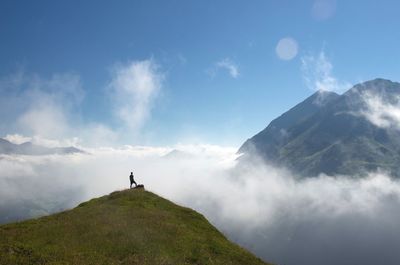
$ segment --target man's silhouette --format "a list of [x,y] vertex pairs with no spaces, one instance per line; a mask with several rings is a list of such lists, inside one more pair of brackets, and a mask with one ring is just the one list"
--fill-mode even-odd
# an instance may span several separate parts
[[135,182],[133,173],[132,171],[129,177],[130,179],[130,188],[132,188],[132,184],[135,184],[135,187],[137,187],[137,183]]

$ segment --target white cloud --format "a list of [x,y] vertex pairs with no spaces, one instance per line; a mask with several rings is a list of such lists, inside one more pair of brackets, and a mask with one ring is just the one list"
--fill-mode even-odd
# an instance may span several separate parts
[[390,101],[384,99],[381,95],[369,92],[366,92],[361,95],[363,100],[366,105],[365,109],[359,113],[376,126],[383,128],[391,128],[400,129],[400,96],[392,96]]
[[[235,148],[204,145],[182,145],[167,147],[126,146],[122,148],[94,148],[86,149],[91,155],[81,154],[62,156],[56,155],[39,157],[21,156],[2,156],[0,160],[0,217],[4,218],[27,215],[26,209],[36,209],[30,215],[38,215],[59,210],[65,207],[72,207],[82,201],[130,186],[128,176],[130,171],[134,172],[137,182],[144,184],[146,188],[178,203],[198,210],[230,238],[242,244],[260,256],[277,264],[328,264],[341,264],[339,260],[347,260],[353,264],[377,265],[375,256],[385,250],[385,258],[394,261],[386,264],[398,264],[400,257],[397,251],[390,251],[400,243],[400,235],[397,228],[400,216],[397,210],[400,205],[400,183],[380,172],[372,173],[366,178],[358,179],[347,176],[323,176],[301,180],[283,170],[266,165],[251,167],[244,171],[235,168]],[[163,158],[174,149],[196,154],[188,158]]]
[[28,137],[18,134],[8,134],[4,137],[2,137],[2,138],[7,140],[15,144],[21,144],[23,143],[32,141],[32,137]]
[[152,60],[146,60],[142,61],[132,61],[128,63],[117,65],[113,70],[112,75],[112,79],[109,85],[110,90],[113,94],[115,109],[117,115],[121,120],[126,128],[129,128],[133,133],[137,133],[141,129],[145,122],[150,116],[153,106],[155,98],[159,95],[164,77],[163,73],[161,73],[158,65]]
[[303,56],[301,59],[301,68],[304,80],[305,80],[306,84],[310,89],[315,90],[338,92],[339,93],[343,92],[351,87],[351,83],[340,81],[333,76],[333,66],[326,56],[322,50],[318,55],[313,55]]
[[65,116],[65,112],[58,106],[49,102],[46,104],[42,104],[35,106],[28,110],[28,111],[18,118],[18,124],[20,128],[25,128],[22,130],[28,130],[29,135],[39,135],[45,137],[52,137],[64,135],[66,134],[68,129],[67,124],[68,124],[67,119]]
[[296,57],[296,56],[298,52],[298,46],[297,41],[290,37],[286,37],[279,40],[276,47],[276,53],[279,58],[283,60],[291,60]]
[[114,129],[113,129],[106,125],[101,123],[89,123],[80,129],[78,136],[79,136],[79,143],[88,146],[97,147],[106,146],[110,146],[115,145],[118,141],[120,136],[120,132]]
[[82,101],[85,93],[82,88],[79,76],[75,74],[55,74],[48,78],[42,78],[37,75],[28,75],[22,72],[18,72],[17,74],[9,77],[3,78],[0,83],[0,91],[2,96],[0,101],[0,105],[3,131],[16,131],[25,135],[29,135],[50,138],[62,138],[70,133],[70,123],[74,123],[76,110]]
[[61,74],[55,74],[47,79],[35,74],[29,74],[22,72],[0,79],[0,117],[3,121],[0,125],[0,134],[7,134],[10,140],[19,142],[23,140],[18,135],[30,138],[35,143],[50,146],[64,145],[69,143],[74,145],[107,146],[115,144],[122,139],[126,140],[138,135],[145,122],[150,118],[155,99],[159,95],[164,77],[156,63],[152,59],[143,61],[133,61],[126,64],[119,64],[114,67],[110,82],[105,86],[108,90],[113,106],[109,111],[114,112],[120,120],[121,124],[112,128],[102,120],[98,121],[87,121],[82,117],[81,108],[85,93],[78,75],[69,73]]
[[219,69],[223,69],[227,71],[231,77],[237,79],[240,75],[239,69],[238,65],[231,59],[229,58],[225,58],[221,60],[217,62],[216,62],[215,66],[216,68],[213,74],[215,75],[215,71]]

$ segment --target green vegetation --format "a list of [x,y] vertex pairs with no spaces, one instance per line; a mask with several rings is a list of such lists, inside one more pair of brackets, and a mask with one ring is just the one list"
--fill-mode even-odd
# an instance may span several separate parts
[[190,209],[178,206],[152,193],[139,189],[134,189],[117,192],[83,203],[74,209],[49,216],[17,223],[9,224],[0,226],[0,264],[73,264],[77,265],[104,264],[169,264],[173,265],[182,264],[266,264],[245,250],[230,242],[201,215]]
[[397,100],[400,96],[400,83],[382,79],[376,79],[355,86],[340,96],[331,92],[317,92],[273,121],[262,131],[245,142],[238,152],[244,154],[240,159],[245,162],[254,161],[254,155],[261,158],[270,163],[285,167],[301,176],[317,176],[321,173],[332,175],[347,175],[357,177],[361,177],[378,170],[383,170],[394,177],[400,178],[400,132],[390,116],[383,118],[390,125],[380,126],[373,122],[367,113],[371,112],[371,108],[365,99],[372,96],[388,106],[398,104]]

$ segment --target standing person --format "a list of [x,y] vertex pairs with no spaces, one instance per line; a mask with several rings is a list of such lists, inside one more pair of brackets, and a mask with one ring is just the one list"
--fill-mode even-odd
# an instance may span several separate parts
[[135,182],[133,173],[132,171],[129,177],[130,179],[130,188],[132,188],[132,184],[135,184],[135,187],[137,187],[137,183]]

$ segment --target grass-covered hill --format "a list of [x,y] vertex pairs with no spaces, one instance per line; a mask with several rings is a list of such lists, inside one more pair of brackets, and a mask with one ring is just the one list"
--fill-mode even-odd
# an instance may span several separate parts
[[234,264],[242,265],[247,264],[266,264],[252,254],[235,244],[229,241],[200,214],[190,209],[178,206],[150,192],[140,189],[133,189],[113,193],[109,195],[86,202],[71,210],[49,216],[17,223],[9,224],[0,226],[0,264],[82,264],[86,265],[95,264],[147,264],[151,265],[162,264],[221,264],[225,265]]

